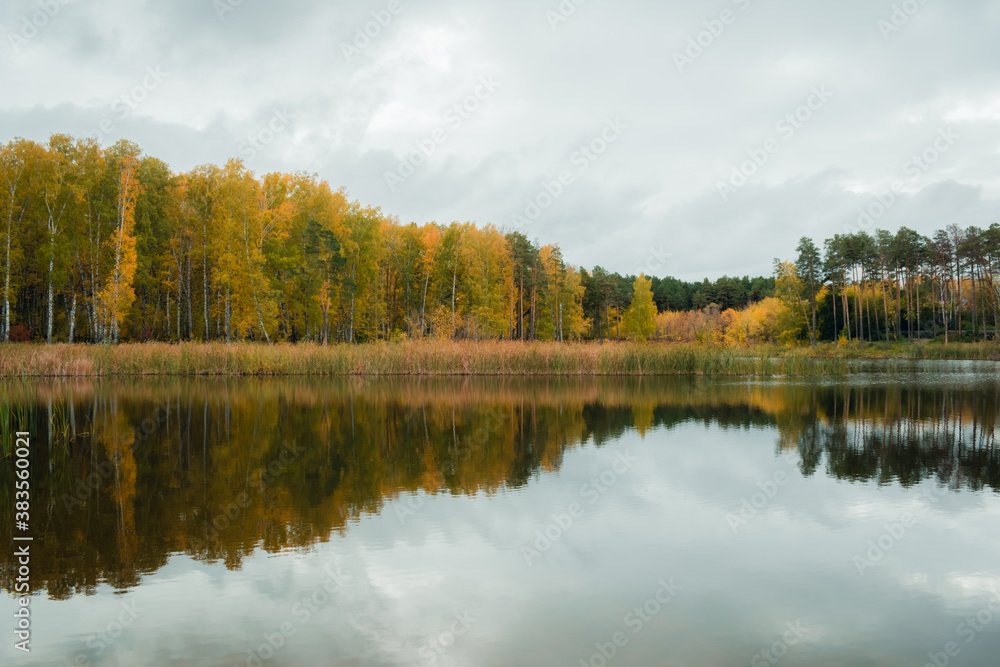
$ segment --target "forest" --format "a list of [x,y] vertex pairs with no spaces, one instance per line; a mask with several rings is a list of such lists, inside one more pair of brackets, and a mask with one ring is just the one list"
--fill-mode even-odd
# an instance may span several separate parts
[[567,263],[558,245],[542,245],[518,231],[470,223],[404,223],[306,173],[254,175],[240,159],[177,173],[127,140],[103,149],[95,140],[56,134],[45,144],[18,138],[0,147],[0,223],[3,229],[3,342],[138,342],[223,341],[357,343],[381,340],[661,340],[728,344],[944,339],[985,340],[997,332],[1000,260],[1000,226],[961,229],[954,225],[927,238],[909,229],[836,235],[821,246],[803,237],[793,261],[774,261],[774,275],[685,282],[671,277],[620,275],[598,266],[590,270]]

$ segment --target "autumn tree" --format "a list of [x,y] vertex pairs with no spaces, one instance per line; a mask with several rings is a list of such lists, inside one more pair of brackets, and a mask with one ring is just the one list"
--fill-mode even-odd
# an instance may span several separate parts
[[14,139],[0,149],[0,177],[4,189],[0,207],[5,225],[4,236],[5,253],[3,299],[3,334],[4,342],[9,342],[11,319],[10,311],[11,305],[12,271],[21,255],[19,240],[26,224],[25,215],[31,200],[29,180],[33,171],[41,161],[43,149],[33,142],[22,139]]
[[99,296],[98,335],[107,342],[118,342],[122,325],[135,297],[133,284],[137,263],[134,229],[135,203],[141,188],[137,176],[139,150],[133,145],[120,142],[116,146],[118,155],[112,165],[117,174],[115,179],[116,191],[115,207],[116,217],[114,230],[107,242],[111,258],[110,271],[103,289]]
[[[212,339],[210,320],[211,306],[210,287],[213,283],[210,268],[210,255],[211,237],[215,229],[214,222],[216,218],[215,209],[221,177],[221,170],[213,165],[202,165],[183,176],[183,206],[196,234],[194,241],[200,248],[202,287],[202,312],[205,341]],[[211,257],[213,268],[215,258]]]
[[775,260],[776,296],[783,305],[786,317],[781,325],[783,342],[793,343],[798,339],[802,331],[808,329],[808,316],[805,309],[806,301],[804,297],[805,285],[798,275],[795,263]]
[[340,277],[344,264],[342,248],[348,232],[344,222],[348,204],[343,191],[333,192],[328,183],[319,181],[313,176],[297,175],[294,180],[291,197],[293,213],[289,230],[289,242],[285,243],[280,262],[282,281],[282,299],[288,320],[287,327],[292,340],[311,338],[327,343],[329,339],[333,304],[339,300]]
[[625,329],[631,337],[644,342],[653,335],[656,329],[656,322],[657,310],[654,303],[650,279],[641,274],[634,280],[632,299],[624,317]]
[[374,333],[372,311],[377,308],[377,292],[373,288],[373,279],[377,276],[379,259],[382,252],[380,235],[382,214],[377,207],[363,207],[359,202],[353,202],[344,218],[348,233],[343,244],[345,262],[339,315],[341,339],[346,342],[355,342],[358,331],[366,338]]
[[480,228],[470,225],[463,232],[460,244],[465,280],[464,289],[468,312],[470,338],[481,339],[504,338],[507,329],[508,301],[511,284],[511,264],[507,246],[503,234],[491,224]]

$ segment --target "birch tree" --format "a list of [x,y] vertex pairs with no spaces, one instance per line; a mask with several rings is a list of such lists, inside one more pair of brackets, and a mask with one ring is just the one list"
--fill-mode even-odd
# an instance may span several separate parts
[[116,224],[108,244],[112,260],[109,276],[99,298],[101,308],[99,335],[107,342],[119,342],[122,325],[135,297],[133,285],[137,263],[134,229],[135,204],[141,188],[137,179],[138,159],[138,150],[126,144],[114,167],[116,175]]

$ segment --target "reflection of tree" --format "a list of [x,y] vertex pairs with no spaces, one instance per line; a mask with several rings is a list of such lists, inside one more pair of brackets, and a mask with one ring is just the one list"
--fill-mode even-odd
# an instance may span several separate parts
[[[559,470],[566,449],[590,440],[601,447],[633,429],[648,438],[652,430],[696,421],[726,429],[775,429],[778,449],[798,449],[802,473],[812,476],[824,462],[828,473],[842,479],[912,484],[932,476],[953,486],[1000,488],[1000,467],[994,441],[1000,394],[994,385],[946,389],[902,384],[882,386],[755,384],[676,378],[557,378],[528,380],[368,379],[291,380],[212,380],[35,384],[21,387],[13,400],[33,408],[53,430],[36,435],[35,442],[52,442],[34,452],[35,498],[33,524],[39,531],[32,581],[57,598],[92,591],[101,580],[125,589],[164,564],[171,553],[182,552],[237,568],[254,549],[276,550],[305,547],[344,530],[362,514],[380,512],[388,499],[414,492],[468,494],[516,488],[541,472]],[[2,586],[12,588],[13,562],[3,560]],[[3,489],[12,484],[8,468],[0,470]]]
[[107,424],[98,431],[106,436],[106,447],[113,470],[109,482],[113,499],[115,519],[114,523],[115,541],[118,546],[117,559],[114,563],[114,576],[109,578],[111,584],[119,588],[125,588],[138,583],[135,560],[138,546],[135,523],[136,468],[133,448],[135,436],[134,432],[126,422],[125,415],[117,409],[117,398],[112,398],[103,413]]
[[954,488],[962,486],[977,490],[987,486],[1000,490],[1000,467],[995,440],[998,409],[996,389],[983,387],[947,391],[893,386],[874,388],[860,388],[820,393],[822,419],[813,420],[808,436],[799,434],[798,447],[803,459],[817,463],[825,451],[830,474],[843,479],[876,481],[883,485],[897,480],[906,487],[932,476]]

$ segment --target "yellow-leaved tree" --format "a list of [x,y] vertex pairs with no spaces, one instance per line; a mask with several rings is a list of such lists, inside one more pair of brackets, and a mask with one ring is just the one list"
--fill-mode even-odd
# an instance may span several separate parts
[[101,337],[107,342],[116,342],[120,339],[121,326],[135,299],[133,284],[137,265],[136,240],[134,231],[135,219],[135,204],[141,187],[137,179],[138,159],[137,151],[130,151],[121,156],[117,169],[115,182],[116,190],[116,224],[113,234],[107,243],[112,259],[111,271],[99,297]]
[[508,292],[509,271],[507,249],[503,234],[491,224],[480,229],[473,225],[468,225],[463,229],[459,242],[460,261],[464,264],[465,284],[469,322],[468,337],[478,340],[503,337],[506,327],[507,309],[506,296]]
[[624,321],[626,332],[628,336],[637,340],[645,341],[655,333],[656,325],[657,308],[653,300],[652,287],[652,281],[642,274],[633,282],[633,296],[632,301],[625,314]]
[[289,222],[292,216],[292,205],[288,197],[291,181],[290,175],[268,174],[259,182],[240,160],[234,159],[228,162],[221,173],[216,209],[219,234],[219,258],[218,277],[225,290],[226,302],[227,337],[262,339],[268,343],[272,342],[268,327],[277,320],[278,308],[275,290],[267,272],[267,248],[273,242],[280,242],[287,238]]
[[341,340],[353,343],[359,336],[365,341],[374,335],[372,311],[378,308],[377,290],[374,281],[378,274],[380,256],[383,251],[381,232],[384,216],[378,207],[363,207],[357,202],[353,202],[344,216],[344,220],[348,233],[343,242],[342,254],[345,261],[343,283],[344,287],[341,291],[340,315]]
[[783,328],[791,318],[787,308],[780,299],[769,297],[757,303],[751,304],[739,311],[728,309],[720,314],[714,334],[714,341],[729,347],[742,347],[753,345],[779,342],[784,332]]
[[578,340],[590,329],[591,321],[585,317],[583,306],[585,291],[581,273],[571,266],[566,268],[560,298],[561,313],[560,318],[560,340],[568,339],[573,340]]

